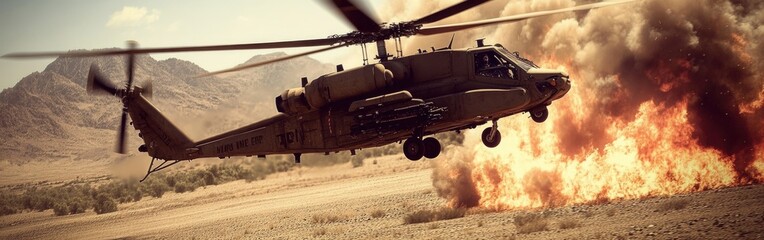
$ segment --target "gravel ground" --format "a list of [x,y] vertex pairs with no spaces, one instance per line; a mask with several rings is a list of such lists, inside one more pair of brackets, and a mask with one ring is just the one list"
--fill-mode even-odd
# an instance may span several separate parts
[[345,165],[326,168],[302,169],[272,176],[265,180],[248,183],[240,181],[199,189],[194,192],[181,194],[169,193],[160,198],[119,205],[119,212],[97,215],[91,211],[81,214],[57,217],[50,211],[24,213],[0,217],[0,239],[93,239],[116,238],[203,239],[319,238],[330,239],[408,238],[427,239],[702,239],[764,239],[764,184],[721,189],[667,197],[656,197],[607,203],[581,205],[544,209],[493,211],[484,209],[470,209],[463,218],[405,225],[404,218],[417,210],[437,210],[444,206],[445,201],[434,192],[430,178],[431,170],[427,161],[409,162],[397,156],[378,160],[379,164],[366,163],[363,167],[355,168]]

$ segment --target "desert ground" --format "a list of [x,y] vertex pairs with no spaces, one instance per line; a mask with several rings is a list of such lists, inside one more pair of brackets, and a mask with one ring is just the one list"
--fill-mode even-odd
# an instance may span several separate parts
[[[411,162],[399,155],[366,160],[364,166],[353,168],[349,163],[327,167],[301,168],[268,176],[265,180],[246,182],[242,180],[198,189],[189,193],[177,193],[169,192],[160,198],[148,197],[141,201],[119,205],[119,211],[100,215],[89,210],[83,214],[55,216],[51,210],[40,212],[28,212],[0,217],[0,239],[281,239],[321,238],[326,239],[414,238],[419,239],[687,239],[764,239],[764,185],[752,185],[671,196],[662,196],[605,203],[568,206],[544,209],[495,210],[475,208],[467,210],[465,217],[407,225],[404,218],[419,210],[438,210],[447,204],[434,190],[431,179],[431,160]],[[517,226],[528,216],[535,216],[529,225],[544,225],[538,230],[523,230]]]

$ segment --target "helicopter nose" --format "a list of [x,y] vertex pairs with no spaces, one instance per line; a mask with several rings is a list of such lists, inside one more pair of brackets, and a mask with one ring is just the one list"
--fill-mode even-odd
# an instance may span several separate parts
[[571,83],[568,77],[567,76],[563,76],[558,79],[559,84],[558,85],[558,90],[566,92],[571,89]]
[[552,98],[553,99],[558,99],[565,95],[571,88],[571,83],[568,77],[569,76],[564,75],[558,77],[551,80],[550,84],[555,87],[557,91]]

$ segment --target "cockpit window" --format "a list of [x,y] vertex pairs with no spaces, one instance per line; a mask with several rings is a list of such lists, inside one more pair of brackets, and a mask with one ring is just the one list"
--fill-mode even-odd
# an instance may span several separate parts
[[492,51],[482,52],[475,54],[475,71],[476,75],[480,76],[496,78],[515,79],[515,75],[516,73],[514,65],[512,64],[506,59],[499,54]]
[[520,56],[518,52],[515,52],[511,53],[507,50],[502,47],[497,49],[501,52],[503,55],[507,57],[518,66],[526,71],[532,68],[538,68],[538,66],[534,63],[529,60],[524,58]]

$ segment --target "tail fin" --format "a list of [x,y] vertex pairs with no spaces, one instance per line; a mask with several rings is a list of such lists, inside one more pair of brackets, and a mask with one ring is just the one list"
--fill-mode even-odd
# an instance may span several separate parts
[[190,155],[194,152],[194,142],[189,139],[186,135],[171,122],[141,94],[136,94],[129,97],[128,104],[128,112],[133,122],[133,126],[138,130],[145,143],[139,150],[146,152],[151,156],[159,159],[170,160],[184,160],[194,158]]

